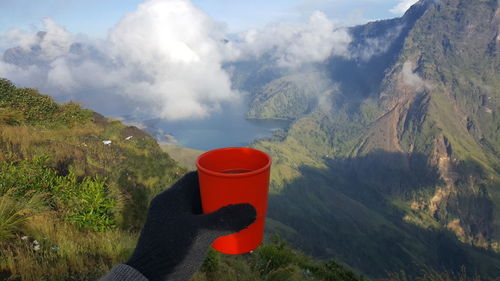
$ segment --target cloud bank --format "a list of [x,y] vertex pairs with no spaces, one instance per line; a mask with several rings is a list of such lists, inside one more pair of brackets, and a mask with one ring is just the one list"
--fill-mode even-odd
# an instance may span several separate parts
[[168,119],[201,118],[218,109],[221,103],[238,99],[237,93],[231,89],[229,76],[221,67],[223,56],[221,47],[223,36],[218,25],[202,11],[194,6],[190,1],[178,0],[150,0],[140,5],[137,10],[123,17],[109,33],[108,38],[102,42],[94,42],[78,43],[77,38],[50,19],[44,19],[45,32],[31,35],[18,30],[10,31],[7,38],[19,47],[7,51],[0,63],[0,76],[6,77],[21,85],[36,86],[57,93],[66,94],[82,92],[89,88],[106,93],[113,92],[138,103],[153,116]]
[[308,22],[303,24],[275,24],[266,26],[263,30],[257,30],[253,29],[240,34],[239,40],[234,46],[236,49],[235,59],[241,59],[258,58],[265,54],[269,56],[279,67],[290,68],[297,68],[307,64],[321,62],[333,55],[348,56],[348,48],[351,38],[346,28],[336,28],[332,22],[323,13],[316,11],[310,17]]
[[220,109],[223,104],[237,102],[241,95],[231,87],[230,76],[222,67],[223,63],[259,58],[265,55],[270,56],[277,67],[296,69],[306,64],[318,63],[333,55],[346,55],[351,38],[345,29],[336,29],[333,23],[321,12],[314,12],[308,22],[303,24],[281,24],[271,25],[261,30],[251,30],[238,35],[236,41],[228,41],[223,25],[216,22],[188,0],[147,0],[133,12],[126,15],[110,30],[107,38],[99,41],[70,33],[51,19],[44,19],[44,32],[31,33],[20,30],[11,30],[4,37],[14,48],[8,49],[0,60],[0,76],[10,79],[20,86],[39,88],[54,95],[69,96],[76,100],[83,100],[92,108],[107,106],[124,107],[141,115],[172,120],[180,119],[203,118]]

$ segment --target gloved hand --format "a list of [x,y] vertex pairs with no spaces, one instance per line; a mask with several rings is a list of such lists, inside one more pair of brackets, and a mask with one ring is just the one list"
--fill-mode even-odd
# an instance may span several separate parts
[[189,279],[201,266],[207,254],[209,248],[215,239],[221,236],[237,232],[245,228],[255,221],[256,212],[253,206],[249,204],[242,204],[230,205],[208,214],[202,214],[197,172],[190,172],[170,188],[157,195],[151,202],[146,221],[135,249],[130,259],[125,263],[141,272],[149,281],[180,280],[184,281]]

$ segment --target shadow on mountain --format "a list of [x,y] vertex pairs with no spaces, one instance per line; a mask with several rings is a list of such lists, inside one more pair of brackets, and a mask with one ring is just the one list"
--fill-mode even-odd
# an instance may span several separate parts
[[[460,243],[452,232],[430,228],[426,229],[406,221],[405,216],[413,211],[402,201],[410,201],[416,193],[433,194],[435,186],[441,183],[436,169],[428,165],[428,159],[422,154],[407,154],[378,151],[358,158],[328,160],[328,169],[301,167],[301,177],[289,182],[279,194],[271,195],[269,199],[268,216],[271,220],[268,226],[268,232],[278,232],[293,244],[308,253],[321,258],[335,258],[372,277],[385,277],[387,273],[404,271],[411,276],[415,276],[424,268],[440,271],[446,270],[459,272],[464,265],[469,273],[479,272],[482,277],[500,276],[500,255]],[[432,220],[431,216],[425,217],[421,220]]]

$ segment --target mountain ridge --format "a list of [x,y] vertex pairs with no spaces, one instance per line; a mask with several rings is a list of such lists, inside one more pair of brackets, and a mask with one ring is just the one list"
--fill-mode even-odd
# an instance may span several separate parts
[[[380,239],[391,237],[397,240],[394,255],[387,258],[411,271],[405,263],[411,261],[433,267],[450,259],[443,251],[432,264],[425,260],[434,259],[432,247],[418,236],[423,235],[432,241],[444,241],[462,255],[464,264],[477,269],[482,267],[470,257],[488,256],[487,251],[498,252],[500,216],[498,137],[499,127],[498,111],[500,62],[498,56],[499,9],[497,1],[474,1],[445,0],[441,1],[419,1],[402,18],[376,22],[352,28],[351,57],[331,57],[326,63],[317,65],[316,71],[326,87],[318,90],[299,80],[310,74],[309,70],[293,75],[283,72],[282,76],[265,83],[254,95],[255,107],[250,110],[249,117],[285,117],[295,120],[285,134],[256,142],[254,146],[272,154],[274,162],[271,185],[274,194],[271,203],[281,206],[270,209],[270,217],[296,230],[307,228],[318,234],[289,234],[289,238],[307,251],[322,255],[335,255],[348,264],[376,276],[381,274],[368,265],[378,255],[369,252],[379,249],[379,245],[369,243],[365,264],[353,260],[348,250],[334,245],[349,235],[335,233],[335,224],[328,229],[320,219],[330,217],[336,224],[352,230],[351,236],[365,242],[363,236],[374,231],[369,228],[360,229],[351,222],[341,219],[326,208],[330,195],[353,212],[359,202],[368,209],[368,216],[381,225],[396,224],[392,234],[386,230],[379,233]],[[296,97],[308,96],[314,107],[307,110],[297,110],[306,103],[294,97],[296,106],[281,102],[289,95]],[[490,259],[489,276],[499,276],[498,256]],[[277,80],[294,84],[295,89],[287,85],[281,92]],[[299,206],[311,215],[307,219],[292,205]],[[408,228],[415,227],[428,234],[411,233]],[[320,231],[323,238],[308,242],[307,237],[317,237]],[[369,224],[366,218],[360,217],[352,221]],[[459,260],[446,265],[456,268]],[[292,216],[287,211],[297,216],[297,221],[293,223]],[[408,251],[420,254],[407,256]],[[374,268],[392,267],[386,264]],[[337,247],[332,251],[326,250],[331,246]],[[330,206],[340,213],[346,212]],[[324,179],[314,179],[313,175]]]

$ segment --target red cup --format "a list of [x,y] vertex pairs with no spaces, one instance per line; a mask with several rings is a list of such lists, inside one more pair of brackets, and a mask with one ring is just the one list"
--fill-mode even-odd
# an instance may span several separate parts
[[271,159],[266,153],[255,149],[240,147],[232,147],[213,150],[200,155],[196,161],[198,172],[203,213],[210,213],[230,204],[250,203],[256,210],[257,216],[255,222],[245,229],[237,233],[220,237],[213,243],[212,247],[220,252],[228,254],[242,254],[252,251],[260,245],[263,239],[264,225],[267,206]]

